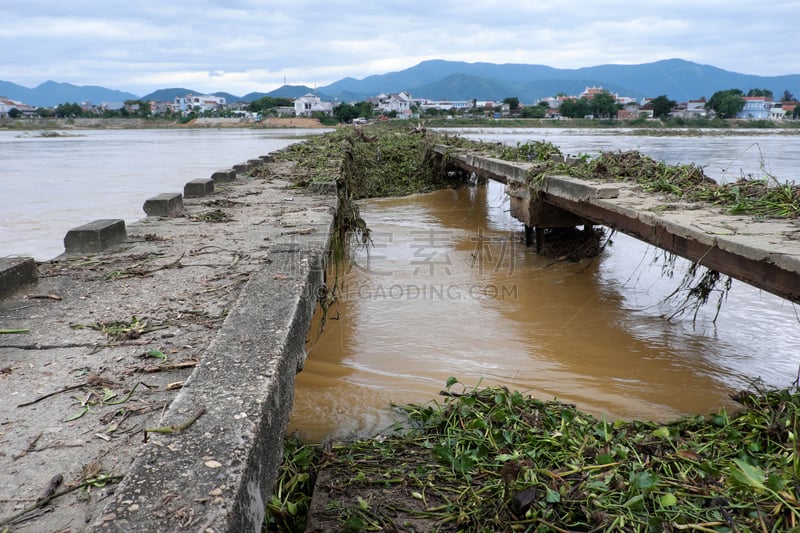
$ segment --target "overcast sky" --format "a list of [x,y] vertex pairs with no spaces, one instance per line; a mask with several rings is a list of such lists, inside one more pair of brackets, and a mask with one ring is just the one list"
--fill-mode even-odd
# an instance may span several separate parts
[[558,68],[575,68],[605,64],[640,64],[674,57],[742,73],[768,76],[800,73],[799,33],[800,1],[723,1],[649,0],[645,2],[529,0],[408,0],[401,2],[365,0],[113,0],[2,0],[0,7],[0,79],[32,88],[48,80],[123,90],[141,96],[160,88],[180,87],[208,93],[222,90],[240,96],[250,92],[268,92],[286,83],[320,87],[348,76],[358,78],[405,69],[429,58],[477,62],[542,64]]

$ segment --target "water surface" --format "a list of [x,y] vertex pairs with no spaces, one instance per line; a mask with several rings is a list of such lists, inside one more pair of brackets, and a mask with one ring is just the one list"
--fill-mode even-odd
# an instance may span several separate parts
[[[500,184],[490,183],[486,187],[441,191],[426,195],[363,202],[362,214],[375,233],[376,246],[368,256],[361,252],[344,275],[341,298],[323,333],[310,332],[306,368],[298,377],[291,430],[308,440],[378,432],[396,420],[389,403],[425,402],[436,398],[450,375],[469,385],[504,385],[543,398],[570,402],[599,416],[662,420],[736,407],[728,396],[758,380],[762,386],[785,387],[796,381],[800,359],[800,323],[795,305],[736,281],[715,323],[716,301],[699,312],[670,319],[679,302],[665,299],[678,285],[689,263],[678,259],[671,278],[664,275],[664,253],[629,237],[617,233],[599,259],[568,264],[532,254],[523,244],[521,225],[509,216],[508,200]],[[572,154],[634,148],[669,163],[697,163],[709,171],[721,165],[748,173],[763,171],[763,153],[780,154],[767,162],[777,178],[789,180],[799,165],[800,137],[770,135],[698,138],[643,137],[585,131],[532,131],[484,130],[465,133],[470,137],[509,143],[546,139]]]

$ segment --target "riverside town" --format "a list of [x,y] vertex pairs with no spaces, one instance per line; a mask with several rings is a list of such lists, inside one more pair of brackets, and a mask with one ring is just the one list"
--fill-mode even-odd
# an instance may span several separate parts
[[461,100],[435,100],[414,97],[407,91],[389,94],[382,93],[359,102],[325,101],[312,91],[297,98],[267,96],[250,102],[228,102],[225,96],[187,94],[174,97],[173,101],[133,100],[116,103],[66,103],[53,107],[38,107],[0,96],[0,118],[105,118],[152,117],[171,118],[187,121],[197,118],[225,119],[232,123],[258,123],[271,118],[301,117],[318,119],[322,124],[357,123],[373,119],[418,119],[426,117],[463,118],[528,118],[558,120],[577,119],[598,119],[624,121],[715,119],[780,122],[800,119],[800,108],[794,95],[786,89],[780,96],[767,89],[750,89],[746,92],[736,89],[718,91],[706,98],[677,102],[663,95],[638,99],[610,92],[600,87],[587,87],[578,95],[559,94],[523,105],[517,97],[507,97],[501,101],[473,99]]

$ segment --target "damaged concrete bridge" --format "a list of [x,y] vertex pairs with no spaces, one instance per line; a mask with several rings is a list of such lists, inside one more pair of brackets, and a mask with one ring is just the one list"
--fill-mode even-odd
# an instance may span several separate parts
[[445,146],[437,146],[434,151],[452,168],[504,183],[511,202],[511,214],[525,225],[527,244],[540,248],[545,229],[580,226],[603,225],[794,302],[800,302],[800,224],[797,220],[755,219],[751,216],[724,214],[721,210],[642,191],[633,184],[595,181],[565,176],[546,176],[542,184],[532,187],[528,174],[531,163],[511,162]]
[[260,531],[281,460],[284,433],[292,407],[295,376],[305,362],[305,339],[324,277],[324,262],[338,201],[330,190],[296,187],[291,163],[268,156],[187,183],[182,192],[164,193],[144,202],[145,219],[126,226],[123,220],[95,220],[66,232],[64,255],[40,264],[29,258],[0,258],[0,531],[121,532],[191,531],[214,532]]

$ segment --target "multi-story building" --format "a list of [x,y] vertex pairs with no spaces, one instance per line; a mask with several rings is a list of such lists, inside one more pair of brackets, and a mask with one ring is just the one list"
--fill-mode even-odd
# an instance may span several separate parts
[[333,103],[329,102],[323,102],[319,96],[308,92],[307,94],[299,98],[294,101],[294,109],[296,117],[309,117],[316,112],[320,112],[329,115],[331,115],[333,111]]
[[772,99],[762,96],[757,96],[755,97],[743,97],[745,104],[743,108],[736,116],[736,118],[753,120],[770,118],[770,109],[772,106]]
[[396,112],[398,118],[409,118],[412,113],[412,107],[414,101],[409,93],[405,91],[398,92],[400,93],[388,94],[382,93],[375,97],[368,98],[367,102],[371,103],[376,111],[387,113]]
[[226,107],[226,98],[213,95],[198,95],[188,94],[184,97],[176,97],[174,101],[174,110],[180,112],[199,112],[212,111]]

